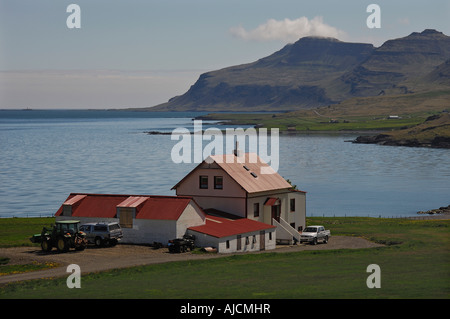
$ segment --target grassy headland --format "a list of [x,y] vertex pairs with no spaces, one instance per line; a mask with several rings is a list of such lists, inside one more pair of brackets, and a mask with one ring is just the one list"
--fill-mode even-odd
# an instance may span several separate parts
[[[207,120],[217,120],[236,125],[253,125],[260,128],[279,128],[281,132],[300,133],[327,132],[348,132],[383,133],[382,136],[388,136],[389,141],[388,145],[426,146],[443,147],[450,143],[450,118],[449,114],[450,106],[450,90],[439,90],[419,93],[350,99],[338,104],[306,110],[284,113],[236,114],[213,113],[199,118]],[[381,142],[374,138],[375,143]],[[365,141],[372,142],[372,138]]]
[[238,113],[234,114],[226,113],[213,113],[200,118],[207,120],[218,120],[237,125],[254,125],[267,128],[278,128],[282,131],[286,130],[299,132],[328,131],[385,131],[409,128],[422,123],[430,116],[450,109],[450,90],[440,90],[420,93],[360,98],[352,98],[341,103],[312,109],[283,113],[264,113],[254,114]]

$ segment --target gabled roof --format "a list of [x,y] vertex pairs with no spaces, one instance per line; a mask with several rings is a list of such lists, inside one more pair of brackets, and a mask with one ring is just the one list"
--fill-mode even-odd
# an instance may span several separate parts
[[116,206],[123,201],[129,196],[125,195],[95,194],[77,194],[72,193],[68,197],[64,203],[55,214],[56,217],[62,215],[63,205],[71,205],[77,198],[76,205],[72,205],[72,217],[87,217],[110,218],[114,218],[116,215]]
[[70,205],[76,203],[77,205],[72,206],[72,217],[114,218],[116,217],[118,207],[130,207],[136,209],[136,219],[178,220],[179,218],[191,201],[201,210],[201,209],[190,196],[161,196],[139,195],[122,195],[100,194],[75,194],[71,193],[64,203],[55,214],[56,217],[62,215],[64,205]]
[[214,162],[221,168],[248,193],[252,193],[275,190],[282,189],[288,189],[293,187],[288,182],[275,171],[255,153],[245,153],[242,157],[238,157],[233,154],[221,155],[213,155],[209,157],[194,169],[171,189],[176,189],[184,180],[204,163],[212,163]]
[[167,196],[163,197],[150,197],[143,205],[139,210],[136,217],[138,219],[146,219],[169,220],[177,220],[181,215],[190,202],[194,200],[190,197],[184,197]]
[[271,225],[256,221],[245,218],[235,219],[229,219],[210,215],[206,215],[206,222],[204,225],[189,227],[190,230],[202,233],[218,238],[226,237],[235,235],[264,230],[271,229],[276,227]]

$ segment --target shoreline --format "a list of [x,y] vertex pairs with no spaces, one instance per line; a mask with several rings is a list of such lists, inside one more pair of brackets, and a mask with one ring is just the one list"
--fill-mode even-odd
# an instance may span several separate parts
[[[334,131],[324,130],[310,131],[304,130],[279,130],[279,135],[321,135],[319,134],[328,135],[364,135],[377,134],[383,132],[376,130],[377,131],[357,130],[358,131],[346,130]],[[150,135],[172,135],[174,132],[158,131],[144,131],[143,133]],[[175,133],[178,135],[186,134],[186,135],[190,134],[191,136],[194,132],[189,133]],[[222,123],[218,123],[217,122],[218,126],[223,126],[228,124]],[[267,129],[267,134],[270,134],[272,128]],[[219,130],[224,134],[226,134],[226,129]],[[252,127],[258,130],[263,127]],[[202,134],[205,133],[205,130],[202,130]],[[352,140],[347,142],[352,142]]]

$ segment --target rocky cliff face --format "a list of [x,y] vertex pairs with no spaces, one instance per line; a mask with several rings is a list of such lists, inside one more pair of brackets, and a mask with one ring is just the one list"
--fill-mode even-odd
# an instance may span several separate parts
[[[223,111],[255,111],[260,110],[283,111],[310,108],[336,103],[355,96],[374,96],[384,94],[404,94],[414,91],[417,87],[423,89],[430,80],[427,76],[440,81],[444,78],[448,68],[446,62],[450,57],[450,38],[442,33],[434,30],[426,30],[421,33],[413,33],[406,37],[387,41],[380,47],[375,49],[371,44],[342,42],[332,38],[305,37],[293,44],[288,45],[271,55],[252,63],[227,68],[202,74],[198,80],[186,93],[152,109],[163,111],[184,111],[188,110]],[[435,70],[441,65],[442,70]]]
[[445,62],[450,56],[450,38],[442,33],[434,30],[426,30],[421,33],[415,32],[406,37],[385,42],[382,46],[376,49],[367,60],[360,64],[355,69],[338,79],[346,84],[340,88],[344,87],[344,91],[351,96],[371,96],[385,94],[401,94],[415,91],[418,86],[417,81],[430,72],[437,66]]

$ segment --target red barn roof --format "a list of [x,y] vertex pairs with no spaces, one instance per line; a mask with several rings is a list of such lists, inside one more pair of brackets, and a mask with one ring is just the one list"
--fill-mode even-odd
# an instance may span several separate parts
[[187,206],[192,201],[201,210],[192,198],[187,196],[160,196],[138,195],[122,195],[100,194],[71,194],[55,214],[55,216],[61,216],[63,211],[63,205],[72,205],[72,217],[116,218],[117,207],[131,207],[136,209],[136,219],[178,220],[181,215]]
[[235,219],[234,220],[210,215],[206,215],[206,221],[205,225],[190,227],[188,229],[215,237],[219,238],[252,232],[276,228],[276,226],[274,226],[245,218]]
[[168,197],[151,197],[147,200],[139,210],[136,217],[138,219],[147,219],[170,220],[178,220],[178,219],[184,211],[187,206],[193,199],[190,197]]

